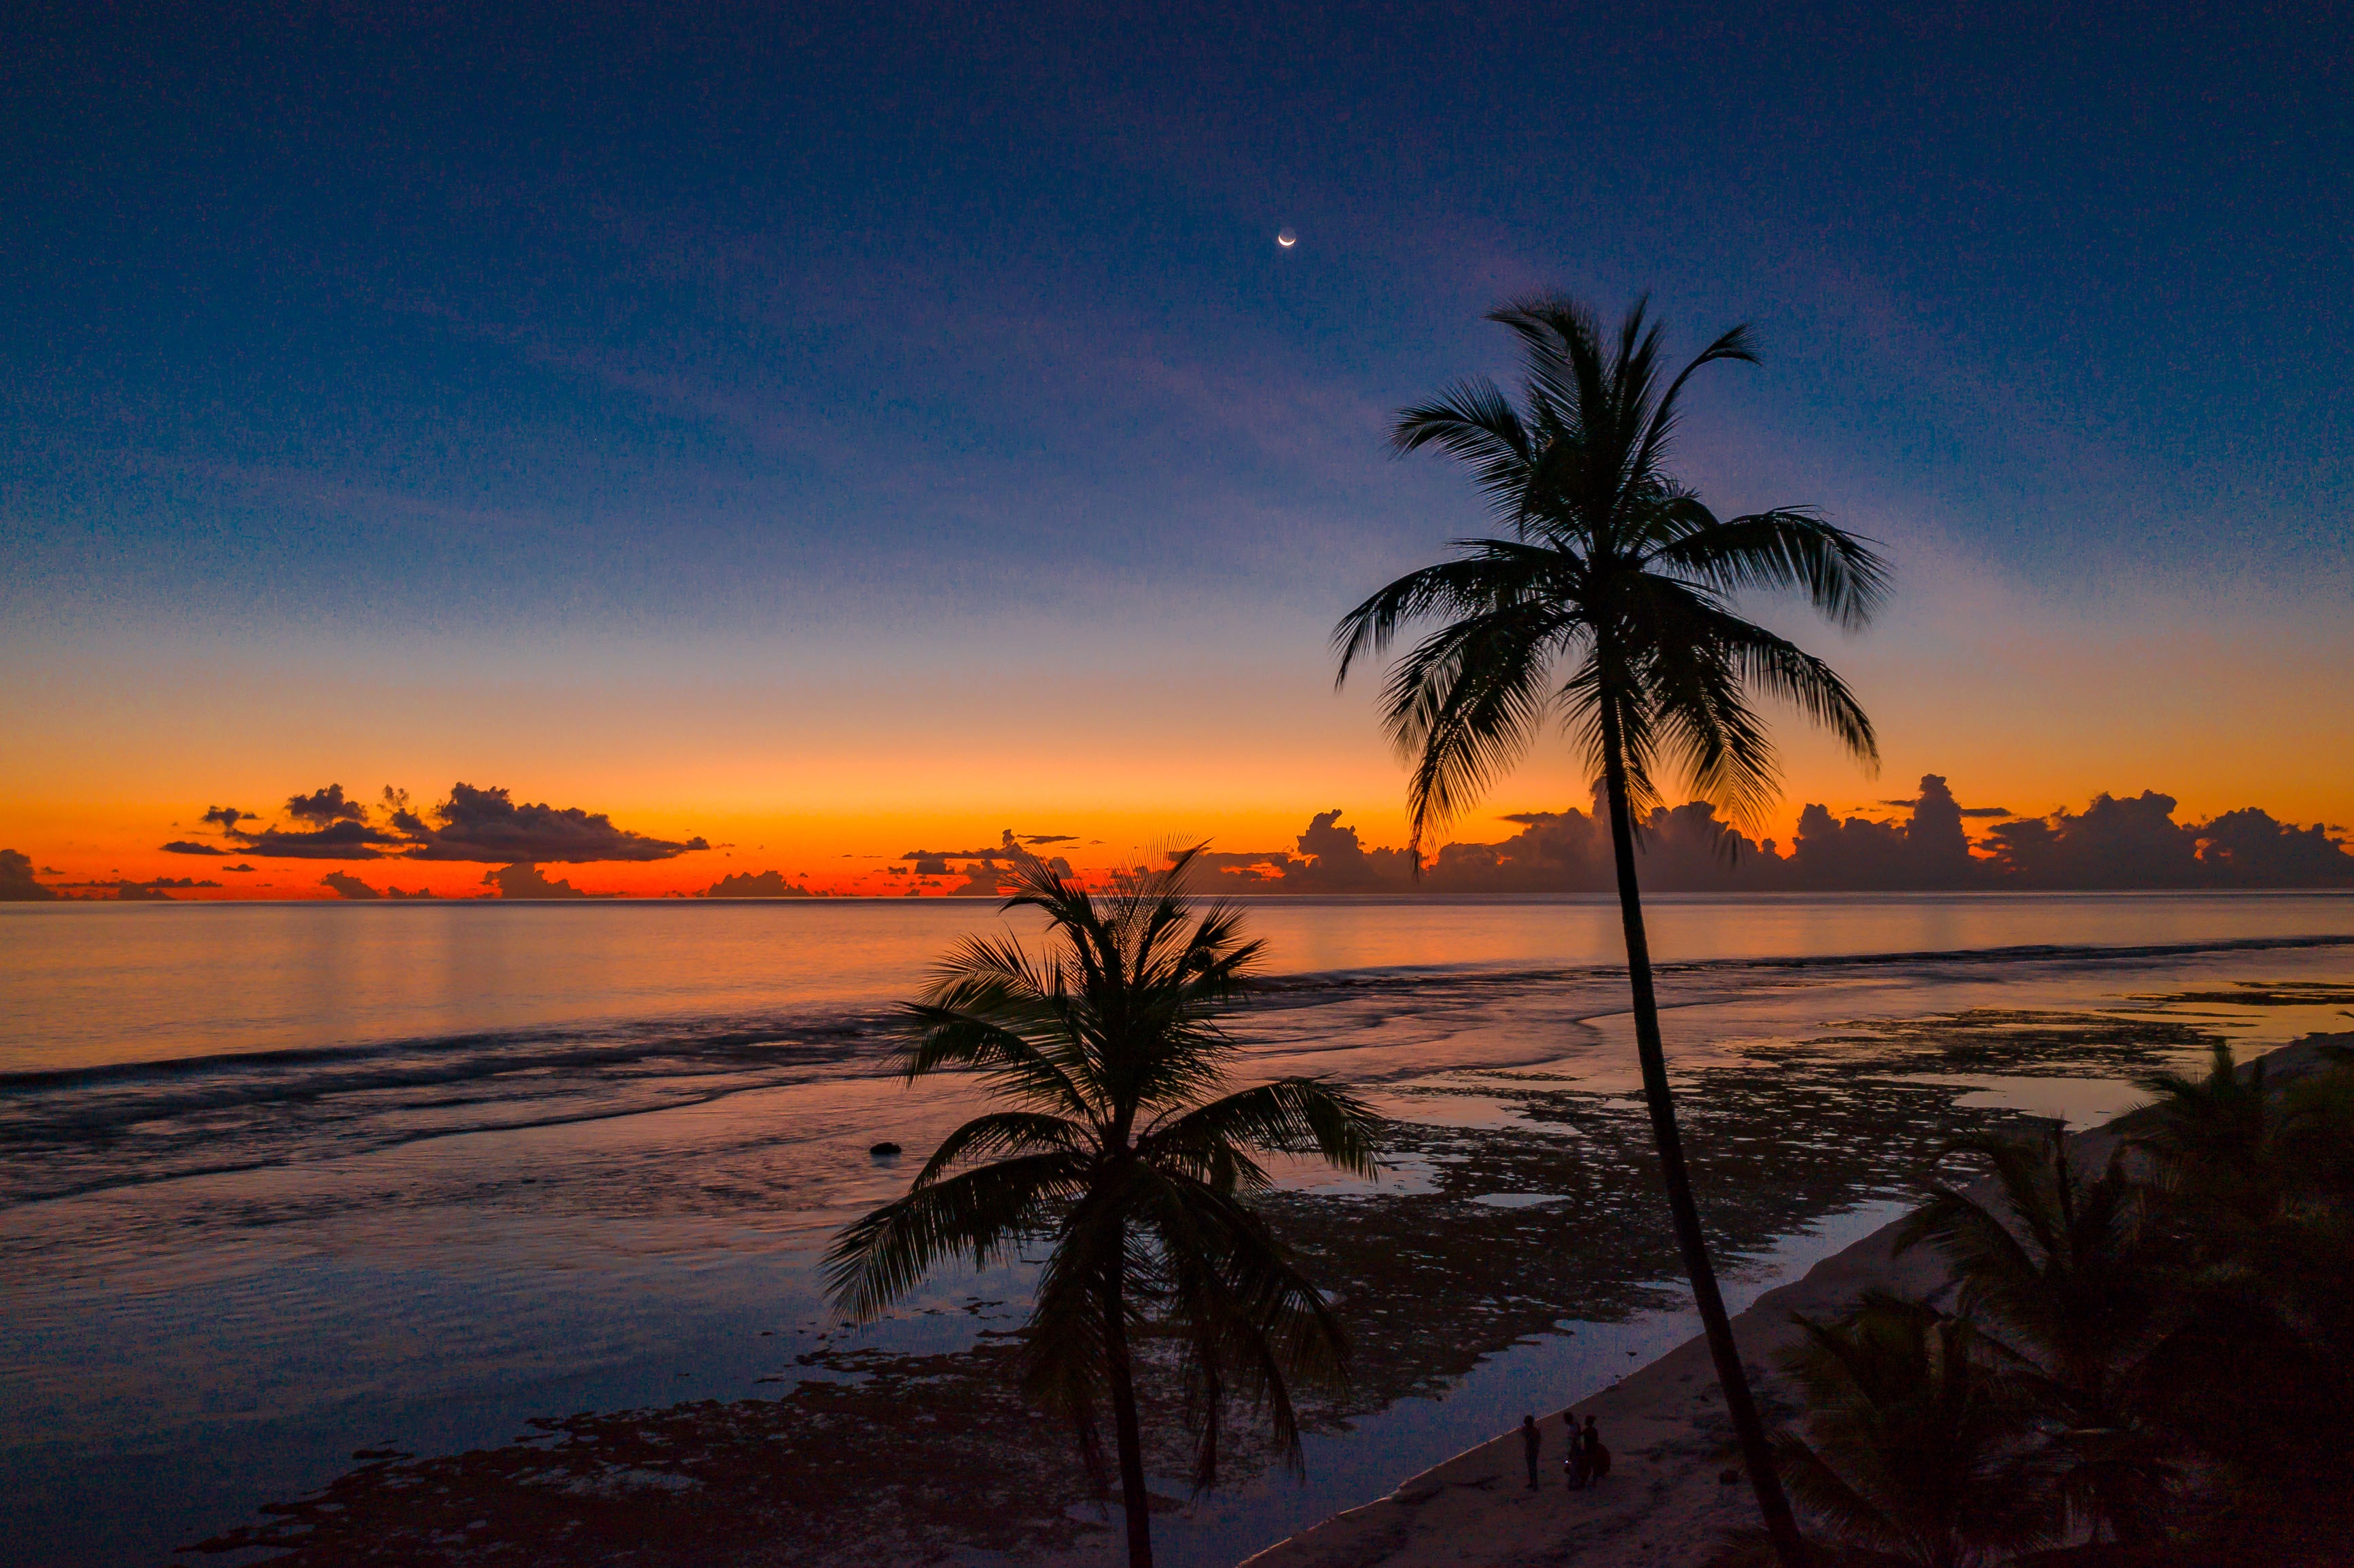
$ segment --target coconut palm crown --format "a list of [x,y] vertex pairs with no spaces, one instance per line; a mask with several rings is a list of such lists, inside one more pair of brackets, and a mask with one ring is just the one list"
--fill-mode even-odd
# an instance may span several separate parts
[[1807,1552],[1780,1488],[1713,1276],[1678,1134],[1659,1033],[1635,859],[1637,812],[1658,803],[1660,769],[1672,767],[1734,821],[1754,824],[1776,792],[1776,763],[1755,697],[1784,700],[1876,766],[1874,731],[1854,696],[1829,665],[1736,612],[1736,599],[1752,590],[1795,590],[1839,626],[1861,629],[1885,594],[1886,567],[1869,543],[1798,507],[1719,519],[1667,467],[1684,388],[1700,368],[1722,361],[1755,362],[1745,327],[1726,332],[1670,376],[1660,332],[1638,302],[1609,341],[1582,305],[1544,296],[1503,306],[1490,316],[1517,336],[1526,369],[1520,406],[1482,378],[1397,416],[1392,443],[1401,454],[1434,446],[1469,467],[1505,533],[1457,542],[1454,557],[1392,581],[1344,617],[1333,633],[1342,682],[1358,659],[1386,654],[1407,625],[1432,620],[1439,624],[1394,662],[1382,694],[1386,727],[1410,768],[1408,796],[1416,863],[1428,834],[1470,805],[1552,726],[1559,724],[1606,795],[1642,1075],[1678,1241],[1768,1533],[1786,1563],[1803,1563]]
[[875,1318],[941,1263],[959,1258],[982,1268],[1036,1249],[1045,1255],[1025,1334],[1024,1391],[1074,1420],[1093,1467],[1099,1411],[1111,1410],[1132,1565],[1151,1561],[1132,1346],[1147,1332],[1173,1338],[1194,1446],[1195,1487],[1215,1480],[1221,1418],[1237,1396],[1266,1415],[1288,1464],[1300,1464],[1293,1380],[1338,1378],[1346,1369],[1343,1333],[1320,1295],[1247,1202],[1270,1180],[1260,1155],[1309,1152],[1348,1172],[1375,1175],[1381,1121],[1354,1098],[1315,1079],[1292,1076],[1231,1092],[1225,1078],[1238,1048],[1220,1024],[1264,950],[1228,905],[1193,906],[1183,888],[1195,851],[1182,852],[1160,873],[1125,875],[1098,895],[1032,859],[1021,864],[1005,909],[1032,908],[1046,917],[1048,947],[1035,954],[1013,937],[968,938],[942,963],[923,999],[905,1008],[909,1029],[898,1063],[908,1081],[951,1069],[973,1072],[1003,1107],[950,1132],[900,1197],[842,1231],[827,1260],[836,1300],[860,1319]]

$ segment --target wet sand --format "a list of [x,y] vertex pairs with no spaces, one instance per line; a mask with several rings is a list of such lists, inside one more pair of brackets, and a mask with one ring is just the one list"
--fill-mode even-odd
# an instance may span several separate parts
[[[1539,1489],[1528,1490],[1521,1434],[1514,1429],[1402,1481],[1390,1496],[1341,1513],[1247,1559],[1242,1568],[1419,1568],[1606,1563],[1617,1568],[1684,1568],[1702,1563],[1730,1530],[1755,1524],[1754,1498],[1744,1479],[1706,1344],[1697,1337],[1573,1408],[1579,1420],[1593,1415],[1615,1459],[1609,1478],[1592,1489],[1570,1491],[1559,1466],[1564,1446],[1564,1412],[1544,1415]],[[1835,1317],[1872,1287],[1939,1300],[1952,1284],[1944,1265],[1929,1248],[1895,1255],[1893,1224],[1819,1263],[1799,1281],[1766,1294],[1733,1319],[1735,1334],[1769,1425],[1795,1414],[1797,1392],[1779,1364],[1798,1336],[1789,1316]],[[2310,1036],[2261,1057],[2275,1083],[2316,1069],[2322,1043],[2354,1047],[2354,1033]],[[2070,1138],[2078,1158],[2103,1159],[2115,1145],[2131,1114]]]

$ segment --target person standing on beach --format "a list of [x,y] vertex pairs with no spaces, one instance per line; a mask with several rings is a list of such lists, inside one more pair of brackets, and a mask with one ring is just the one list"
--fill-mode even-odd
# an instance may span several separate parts
[[1607,1475],[1611,1462],[1609,1452],[1599,1436],[1596,1417],[1590,1414],[1579,1436],[1580,1450],[1584,1468],[1589,1482],[1596,1483]]
[[1524,1414],[1522,1425],[1522,1433],[1529,1490],[1539,1489],[1539,1457],[1542,1446],[1542,1436],[1535,1418],[1532,1414]]
[[1567,1453],[1564,1460],[1565,1484],[1569,1489],[1582,1489],[1587,1482],[1587,1460],[1584,1432],[1580,1429],[1575,1411],[1568,1411],[1564,1415]]

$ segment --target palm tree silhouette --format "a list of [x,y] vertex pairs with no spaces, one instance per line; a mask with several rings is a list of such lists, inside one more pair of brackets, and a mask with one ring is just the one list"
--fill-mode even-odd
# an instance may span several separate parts
[[2063,1130],[2054,1128],[2041,1141],[1987,1137],[1959,1140],[1947,1150],[1979,1155],[1990,1164],[1997,1200],[1992,1205],[1950,1185],[1936,1182],[1896,1233],[1896,1251],[1934,1243],[1951,1263],[1960,1282],[1956,1308],[1964,1318],[1988,1318],[2011,1336],[2005,1349],[2023,1351],[2009,1373],[2048,1436],[2061,1495],[2094,1525],[2126,1543],[2157,1539],[2160,1510],[2175,1474],[2161,1439],[2146,1418],[2142,1370],[2169,1328],[2164,1265],[2145,1232],[2140,1194],[2122,1159],[2115,1155],[2096,1173],[2071,1160]]
[[1405,625],[1431,618],[1444,622],[1395,663],[1383,692],[1387,729],[1412,766],[1409,794],[1416,865],[1428,832],[1467,808],[1558,718],[1606,791],[1643,1082],[1679,1245],[1769,1536],[1787,1563],[1804,1561],[1804,1548],[1776,1475],[1712,1267],[1681,1144],[1664,1060],[1636,870],[1637,813],[1657,805],[1656,769],[1671,761],[1697,791],[1749,822],[1774,796],[1776,768],[1752,693],[1785,699],[1876,766],[1877,747],[1868,716],[1829,665],[1734,612],[1732,597],[1747,589],[1796,589],[1828,618],[1850,630],[1866,624],[1884,592],[1886,567],[1867,542],[1800,508],[1718,519],[1665,466],[1683,387],[1706,364],[1756,359],[1742,326],[1721,335],[1670,380],[1663,376],[1660,334],[1638,302],[1607,346],[1589,312],[1568,299],[1546,296],[1508,305],[1490,314],[1519,337],[1526,369],[1522,408],[1484,378],[1463,382],[1434,403],[1402,411],[1392,432],[1400,453],[1434,445],[1469,465],[1511,535],[1458,541],[1456,557],[1398,578],[1350,612],[1334,631],[1341,682],[1359,657],[1385,653]]
[[2013,1385],[1992,1366],[1972,1324],[1883,1293],[1868,1293],[1855,1313],[1828,1325],[1792,1314],[1805,1339],[1789,1359],[1808,1395],[1808,1432],[1778,1435],[1776,1457],[1792,1490],[1838,1534],[1840,1548],[1825,1554],[1858,1568],[1973,1568],[2049,1538],[2056,1522],[2015,1441],[2020,1413]]
[[1344,1337],[1322,1298],[1246,1201],[1270,1180],[1255,1154],[1310,1151],[1346,1172],[1374,1175],[1381,1123],[1363,1104],[1313,1078],[1291,1077],[1221,1094],[1236,1047],[1218,1022],[1264,949],[1224,904],[1194,910],[1183,886],[1197,849],[1176,853],[1162,872],[1123,876],[1101,897],[1026,858],[1004,909],[1034,908],[1046,916],[1050,948],[1034,956],[1013,938],[970,938],[950,952],[923,1000],[906,1008],[912,1031],[898,1060],[907,1081],[956,1068],[978,1073],[1006,1108],[970,1120],[947,1137],[902,1197],[843,1229],[827,1257],[834,1298],[862,1321],[877,1316],[944,1259],[964,1258],[981,1268],[1042,1242],[1047,1251],[1026,1331],[1025,1392],[1075,1420],[1091,1470],[1098,1464],[1097,1411],[1110,1404],[1131,1568],[1149,1568],[1151,1549],[1132,1346],[1148,1329],[1175,1338],[1187,1413],[1198,1427],[1193,1481],[1199,1489],[1215,1481],[1222,1416],[1237,1395],[1267,1417],[1288,1466],[1301,1466],[1290,1381],[1342,1374]]

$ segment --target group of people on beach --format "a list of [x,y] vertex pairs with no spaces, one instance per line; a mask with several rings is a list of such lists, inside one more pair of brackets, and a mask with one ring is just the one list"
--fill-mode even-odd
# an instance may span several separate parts
[[[1569,1451],[1562,1463],[1569,1489],[1581,1489],[1608,1475],[1612,1457],[1599,1436],[1596,1416],[1588,1414],[1582,1427],[1574,1410],[1564,1413]],[[1535,1416],[1524,1414],[1522,1433],[1530,1490],[1540,1488],[1540,1457],[1543,1440]]]

